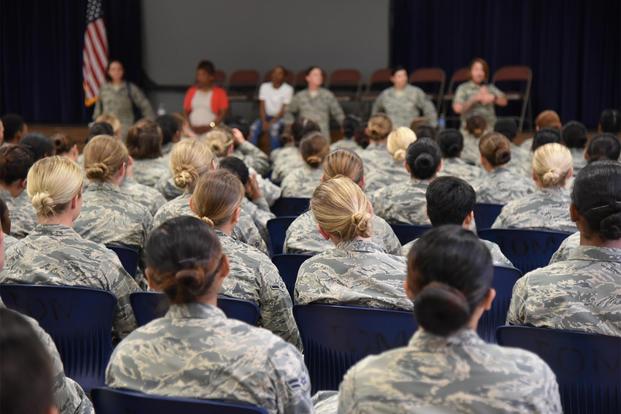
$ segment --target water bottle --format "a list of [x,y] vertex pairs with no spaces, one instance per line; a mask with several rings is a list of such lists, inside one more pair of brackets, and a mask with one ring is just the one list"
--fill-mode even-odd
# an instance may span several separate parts
[[157,115],[160,116],[166,114],[166,111],[164,106],[163,103],[159,103],[158,109],[157,111]]
[[445,117],[442,115],[441,115],[438,120],[438,126],[440,130],[445,129],[446,123]]

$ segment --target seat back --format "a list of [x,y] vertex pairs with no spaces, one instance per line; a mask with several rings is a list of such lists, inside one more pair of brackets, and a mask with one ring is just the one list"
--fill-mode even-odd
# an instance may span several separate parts
[[493,76],[492,81],[498,88],[504,92],[509,102],[508,106],[504,108],[498,108],[498,117],[508,116],[519,121],[519,131],[522,131],[523,125],[530,99],[530,95],[532,84],[532,72],[529,66],[505,66],[498,69]]
[[298,272],[302,263],[311,257],[311,255],[297,254],[279,254],[272,257],[272,262],[277,268],[281,277],[283,280],[292,299],[294,296],[294,290]]
[[410,83],[421,88],[434,102],[437,108],[439,107],[446,81],[446,75],[443,69],[439,68],[419,68],[410,74]]
[[452,108],[451,104],[455,93],[457,88],[460,84],[469,80],[470,76],[470,72],[468,67],[464,67],[458,69],[454,71],[451,77],[446,91],[443,96],[443,100],[442,111],[443,114],[453,114]]
[[232,73],[229,79],[228,86],[228,90],[231,96],[240,96],[249,99],[253,98],[258,86],[260,78],[258,71],[245,69],[246,70],[237,70]]
[[534,269],[546,266],[564,239],[568,237],[569,233],[540,230],[510,229],[488,229],[479,232],[479,237],[496,243],[507,258],[524,274]]
[[295,216],[281,216],[283,217],[278,217],[268,220],[267,225],[267,230],[269,235],[270,243],[270,248],[272,255],[276,255],[284,253],[284,244],[286,237],[286,232],[288,228],[291,224],[296,218]]
[[496,331],[499,345],[522,348],[535,353],[545,361],[555,374],[559,387],[564,414],[611,413],[621,413],[621,337],[616,337],[560,330],[518,326],[502,326]]
[[137,272],[139,259],[139,253],[136,249],[124,246],[114,245],[106,245],[107,248],[115,252],[121,262],[124,269],[133,277],[135,277]]
[[0,295],[7,307],[36,319],[40,325],[53,339],[63,362],[65,374],[76,381],[87,391],[94,387],[104,384],[104,374],[112,349],[112,324],[117,300],[111,293],[101,290],[80,287],[29,285],[0,285]]
[[[168,310],[170,305],[168,299],[165,294],[158,292],[137,292],[130,295],[130,302],[139,326],[145,325],[155,319],[163,317]],[[259,307],[255,304],[251,302],[223,296],[218,296],[218,307],[225,313],[228,318],[236,319],[256,326],[260,315]]]
[[383,90],[392,86],[391,77],[391,69],[387,68],[379,69],[373,72],[369,79],[367,90],[367,94],[373,95],[377,95]]
[[423,235],[427,231],[432,228],[430,225],[422,225],[400,224],[389,224],[402,245],[404,245],[417,238]]
[[307,87],[306,78],[306,70],[301,70],[295,75],[294,82],[292,85],[293,86],[295,91],[298,91],[306,88]]
[[279,199],[272,205],[271,209],[274,214],[279,217],[284,216],[298,216],[306,212],[309,208],[310,198],[283,197]]
[[489,311],[484,312],[479,321],[477,330],[480,337],[490,343],[496,343],[496,329],[506,323],[506,319],[512,295],[513,287],[517,281],[522,275],[519,270],[513,268],[498,266],[494,266],[494,273],[492,286],[496,292],[496,296]]
[[362,75],[358,69],[336,69],[331,73],[329,81],[329,89],[338,97],[347,97],[353,99],[358,95],[362,79]]
[[[290,85],[290,86],[294,86],[295,80],[295,75],[292,71],[288,70],[286,70],[285,74],[285,78],[284,82]],[[272,70],[270,70],[264,73],[263,82],[270,82],[271,78]]]
[[485,229],[490,229],[504,206],[499,204],[480,203],[476,203],[474,209],[477,232]]
[[93,390],[92,395],[93,404],[97,414],[167,414],[172,413],[195,414],[267,414],[268,411],[260,407],[244,403],[222,402],[224,401],[168,397],[145,394],[133,391],[101,387]]
[[214,75],[215,79],[214,80],[214,84],[223,88],[225,87],[227,76],[225,72],[221,70],[216,70]]
[[313,393],[318,390],[336,390],[348,369],[364,357],[406,345],[416,329],[417,325],[411,312],[333,305],[310,304],[312,305],[294,305],[293,313],[299,327],[304,347],[304,356],[311,380]]

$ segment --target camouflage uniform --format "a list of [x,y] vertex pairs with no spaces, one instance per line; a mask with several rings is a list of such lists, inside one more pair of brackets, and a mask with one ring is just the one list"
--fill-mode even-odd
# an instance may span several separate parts
[[103,84],[99,92],[99,96],[93,114],[93,120],[104,113],[108,113],[117,116],[122,125],[123,137],[129,128],[137,121],[134,117],[132,105],[132,101],[139,108],[142,113],[142,117],[154,120],[155,115],[151,106],[148,100],[144,94],[135,84],[131,83],[128,91],[128,83],[122,84],[118,90],[112,84],[107,82]]
[[373,167],[367,168],[367,172],[365,172],[365,191],[367,194],[371,194],[376,191],[391,185],[405,182],[409,180],[411,176],[404,167],[404,162],[395,160],[391,158],[389,159],[391,160],[385,159],[382,167]]
[[[492,257],[493,265],[495,266],[510,267],[514,268],[515,267],[510,261],[502,252],[499,246],[495,243],[484,239],[479,239],[488,249]],[[402,247],[401,251],[401,255],[407,257],[411,249],[414,245],[418,239],[414,239]]]
[[17,238],[22,238],[28,235],[34,228],[37,224],[37,216],[26,191],[25,189],[15,199],[6,191],[1,191],[0,196],[7,205],[11,222],[11,235]]
[[161,206],[165,204],[166,200],[158,190],[138,183],[131,177],[126,177],[120,187],[126,193],[135,201],[147,208],[151,214],[153,216]]
[[370,195],[370,199],[373,205],[375,214],[381,217],[390,223],[410,224],[421,225],[430,224],[426,210],[426,191],[430,181],[411,178],[410,181],[392,185],[379,190]]
[[464,139],[463,142],[464,146],[462,151],[460,155],[460,158],[468,163],[480,166],[480,160],[479,139],[470,134],[467,131],[461,130]]
[[245,141],[235,149],[232,155],[242,160],[248,168],[252,168],[260,175],[265,175],[269,172],[270,166],[269,157],[262,151],[250,142]]
[[150,187],[155,188],[162,177],[170,177],[170,173],[168,168],[162,158],[158,158],[154,159],[134,159],[133,175],[134,179],[139,183]]
[[538,188],[535,192],[514,200],[505,205],[493,224],[492,228],[542,229],[549,230],[567,232],[576,232],[576,226],[571,220],[569,212],[569,207],[571,203],[570,195],[567,189],[563,188]]
[[136,202],[126,193],[117,186],[111,183],[91,182],[83,193],[83,205],[79,217],[75,220],[74,229],[84,238],[100,244],[115,244],[133,247],[141,249],[144,245],[152,223],[152,217],[147,208]]
[[[281,198],[282,191],[280,187],[273,183],[270,179],[264,178],[257,174],[256,178],[259,188],[268,205],[269,206],[273,205],[277,199]],[[251,169],[251,174],[253,172]]]
[[112,355],[106,373],[106,386],[134,390],[149,394],[177,397],[241,401],[261,406],[273,414],[313,413],[310,395],[310,382],[302,354],[289,344],[267,331],[227,317],[220,309],[208,304],[191,303],[180,305],[172,305],[165,316],[139,328],[117,346]]
[[403,285],[407,270],[406,260],[402,257],[386,254],[383,249],[370,241],[358,240],[340,242],[336,247],[314,256],[305,261],[299,269],[295,287],[295,304],[323,303],[334,304],[344,304],[380,308],[412,310],[413,306],[411,300],[406,296]]
[[4,234],[4,246],[5,250],[6,250],[14,244],[18,242],[20,240],[10,235]]
[[[477,102],[469,108],[468,112],[462,112],[460,117],[461,121],[461,129],[465,129],[466,121],[470,116],[479,115],[486,119],[488,129],[492,130],[496,122],[496,118],[494,104],[484,105],[479,102]],[[464,103],[479,92],[482,86],[476,84],[472,81],[467,81],[458,86],[453,99],[453,104],[458,103]],[[488,92],[497,97],[505,97],[505,94],[492,84],[487,84]]]
[[484,342],[473,330],[463,329],[447,338],[436,336],[419,328],[407,346],[365,358],[349,370],[340,386],[338,413],[458,413],[562,413],[558,386],[553,372],[539,357],[532,353],[521,349],[502,347]]
[[129,295],[140,290],[137,284],[123,268],[115,253],[96,243],[84,239],[71,228],[61,225],[38,225],[31,234],[7,250],[5,268],[0,274],[0,283],[55,285],[75,286],[106,290],[116,296],[117,302],[113,329],[119,337],[124,337],[137,326],[129,301]]
[[311,198],[314,191],[321,182],[321,178],[323,175],[323,170],[321,167],[317,168],[312,168],[305,164],[304,166],[293,171],[285,177],[281,184],[282,193],[282,197],[294,197]]
[[573,164],[573,175],[576,176],[580,170],[586,166],[587,162],[584,157],[584,151],[586,151],[582,148],[570,148],[571,156],[572,154]]
[[[309,254],[314,255],[333,248],[332,242],[324,238],[319,232],[317,224],[311,211],[307,211],[294,220],[287,230],[284,246],[285,253],[294,254]],[[401,248],[401,244],[388,223],[380,217],[374,215],[371,222],[372,234],[372,242],[390,254],[398,255]]]
[[403,127],[409,127],[414,119],[421,116],[425,117],[430,125],[435,127],[437,124],[437,114],[435,106],[421,89],[412,85],[406,85],[405,89],[398,91],[393,87],[383,90],[376,99],[372,109],[372,115],[381,112],[386,113],[390,118],[394,128]]
[[284,119],[285,125],[291,125],[295,120],[296,116],[308,119],[316,122],[320,127],[322,132],[326,137],[330,137],[330,116],[336,119],[339,125],[342,125],[345,118],[343,110],[332,92],[324,88],[319,88],[316,95],[313,97],[308,89],[303,90],[295,94],[290,103],[286,108]]
[[485,172],[480,167],[471,165],[459,158],[444,158],[443,163],[443,168],[439,175],[440,176],[451,176],[460,178],[469,183],[475,182]]
[[292,304],[290,296],[282,279],[277,269],[266,255],[254,248],[238,241],[220,231],[216,230],[224,252],[229,259],[230,267],[229,277],[225,279],[220,294],[252,302],[258,304],[261,312],[260,325],[301,349],[301,341],[298,329],[292,313]]
[[251,201],[246,198],[242,199],[241,208],[246,216],[252,218],[254,224],[259,231],[266,244],[269,239],[269,235],[267,229],[267,223],[270,219],[275,218],[275,215],[271,212],[266,200],[263,196],[257,199],[258,200]]
[[484,172],[478,180],[471,184],[475,188],[477,196],[477,202],[482,203],[505,204],[513,200],[515,200],[534,192],[535,186],[532,180],[514,173],[503,166],[497,167],[487,173]]
[[[14,312],[19,314],[29,324],[30,324],[36,335],[49,355],[52,370],[53,382],[53,392],[54,404],[58,409],[60,414],[94,414],[94,409],[91,402],[86,396],[81,386],[70,378],[65,376],[63,364],[55,344],[52,339],[40,326],[36,320],[25,315]],[[0,297],[0,309],[5,307]]]
[[[173,218],[186,215],[195,217],[196,216],[190,207],[190,203],[191,193],[185,193],[180,196],[168,202],[158,210],[153,219],[152,229],[157,228],[166,221]],[[233,237],[238,240],[254,247],[268,254],[267,246],[260,233],[254,224],[253,219],[247,216],[242,209],[239,220],[233,231]]]
[[333,151],[337,149],[344,149],[352,151],[357,152],[362,150],[362,147],[361,147],[352,139],[343,138],[331,144],[330,148],[332,152]]
[[540,327],[573,330],[612,336],[621,336],[621,257],[621,249],[586,246],[579,246],[568,255],[567,259],[530,272],[518,280],[514,288],[507,319],[508,324],[530,325]]
[[272,180],[280,184],[288,174],[297,169],[302,168],[307,165],[303,159],[298,148],[296,147],[285,147],[274,159],[273,164],[273,168],[271,176]]
[[561,244],[550,260],[549,265],[557,262],[566,261],[571,253],[578,247],[580,246],[580,231],[574,233],[565,239]]
[[371,142],[364,150],[358,152],[363,161],[366,172],[369,173],[374,170],[381,170],[387,166],[392,166],[396,163],[393,157],[388,151],[385,143],[375,143]]
[[155,187],[164,198],[168,201],[172,200],[178,197],[183,194],[184,190],[178,187],[174,184],[174,180],[169,176],[165,176],[160,179]]

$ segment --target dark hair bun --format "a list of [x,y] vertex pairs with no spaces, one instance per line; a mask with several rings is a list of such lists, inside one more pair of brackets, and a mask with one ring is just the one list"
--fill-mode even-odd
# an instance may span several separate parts
[[446,337],[455,332],[467,324],[471,314],[470,307],[464,294],[458,290],[448,285],[438,282],[431,282],[422,289],[416,297],[414,305],[414,313],[419,324],[427,331],[433,334]]
[[502,165],[508,163],[511,159],[511,154],[509,150],[502,148],[501,148],[495,152],[495,161],[496,161],[495,165]]
[[603,219],[600,223],[600,234],[607,240],[617,240],[621,238],[621,212],[617,212],[610,215]]
[[414,164],[416,169],[420,169],[424,170],[428,169],[432,167],[434,163],[434,158],[428,153],[422,153],[415,159]]

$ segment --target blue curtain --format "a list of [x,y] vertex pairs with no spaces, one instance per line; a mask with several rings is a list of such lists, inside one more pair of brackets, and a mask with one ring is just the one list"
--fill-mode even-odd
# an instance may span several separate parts
[[[86,13],[86,0],[53,0],[49,1],[31,0],[0,0],[0,113],[13,112],[21,114],[27,122],[80,123],[90,120],[89,110],[83,106],[84,96],[82,86],[82,52]],[[103,0],[104,15],[111,58],[121,60],[125,66],[127,78],[140,84],[141,64],[141,12],[139,0]]]
[[602,108],[621,108],[621,0],[392,0],[391,65],[405,65],[410,70],[421,67],[442,67],[447,73],[447,79],[457,69],[466,66],[473,57],[482,56],[490,64],[491,72],[504,65],[529,65],[533,72],[532,96],[535,114],[540,110],[553,109],[558,111],[563,121],[580,120],[592,128],[596,127]]

